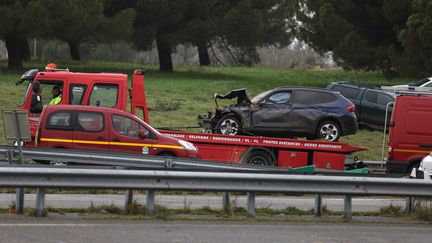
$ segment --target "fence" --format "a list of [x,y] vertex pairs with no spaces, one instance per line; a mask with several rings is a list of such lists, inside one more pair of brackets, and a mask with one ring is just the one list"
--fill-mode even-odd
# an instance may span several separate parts
[[[248,192],[248,217],[255,217],[255,192],[274,192],[315,194],[315,215],[320,216],[322,195],[345,195],[344,206],[344,218],[351,218],[351,198],[356,195],[375,196],[381,195],[390,196],[423,196],[428,197],[432,196],[432,183],[427,181],[404,178],[386,178],[342,176],[308,175],[276,174],[272,173],[242,172],[214,172],[192,171],[144,170],[78,168],[43,166],[0,166],[0,187],[37,188],[36,215],[42,215],[44,206],[45,188],[63,188],[126,189],[130,190],[126,197],[126,205],[132,201],[132,189],[148,189],[146,207],[150,215],[155,213],[154,200],[154,191],[159,190],[211,191],[230,192]],[[229,199],[229,193],[224,193],[223,203],[227,203]]]

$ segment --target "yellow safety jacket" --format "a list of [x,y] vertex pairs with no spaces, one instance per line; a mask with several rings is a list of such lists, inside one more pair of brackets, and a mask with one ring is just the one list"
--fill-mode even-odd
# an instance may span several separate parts
[[51,100],[49,104],[52,105],[56,105],[60,103],[62,99],[61,95],[60,95],[56,97]]

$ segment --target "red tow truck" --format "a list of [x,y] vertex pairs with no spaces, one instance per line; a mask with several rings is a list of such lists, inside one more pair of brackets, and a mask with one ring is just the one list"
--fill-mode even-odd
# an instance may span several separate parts
[[[254,164],[270,166],[287,167],[298,167],[313,165],[320,169],[326,169],[339,171],[356,168],[356,162],[352,153],[366,149],[360,147],[356,147],[345,143],[276,138],[244,136],[236,136],[190,132],[159,130],[162,134],[194,143],[199,148],[199,155],[201,159],[225,162]],[[100,106],[127,111],[127,100],[129,96],[131,103],[131,113],[136,114],[137,110],[142,110],[143,120],[149,124],[149,117],[147,106],[144,83],[144,72],[140,70],[135,70],[132,76],[132,84],[128,89],[128,78],[126,74],[110,73],[85,73],[71,72],[66,69],[56,69],[44,70],[32,69],[23,74],[18,83],[28,82],[28,87],[19,109],[28,110],[31,131],[34,136],[36,132],[40,114],[31,112],[32,84],[37,81],[45,92],[41,94],[43,105],[48,104],[48,100],[45,96],[50,97],[46,92],[53,86],[62,87],[62,100],[59,104]]]

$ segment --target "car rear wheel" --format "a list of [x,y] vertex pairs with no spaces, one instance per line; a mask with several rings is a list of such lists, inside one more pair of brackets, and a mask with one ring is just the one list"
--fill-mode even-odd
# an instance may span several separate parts
[[341,130],[338,124],[332,121],[324,121],[318,126],[317,133],[317,137],[328,141],[335,142],[339,139],[341,134]]
[[229,135],[236,135],[240,134],[240,123],[238,119],[235,116],[231,115],[227,115],[223,117],[218,121],[218,122],[215,129],[215,133]]

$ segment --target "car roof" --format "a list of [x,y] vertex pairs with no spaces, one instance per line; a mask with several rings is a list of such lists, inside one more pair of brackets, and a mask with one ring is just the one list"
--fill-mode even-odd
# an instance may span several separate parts
[[270,91],[285,90],[306,90],[321,91],[326,92],[333,93],[336,91],[328,90],[323,88],[313,87],[298,87],[286,86],[282,86],[273,89]]
[[336,82],[332,82],[332,84],[336,84],[341,85],[354,87],[361,88],[378,89],[380,88],[378,87],[373,85],[367,84],[355,83],[348,81],[334,81]]

